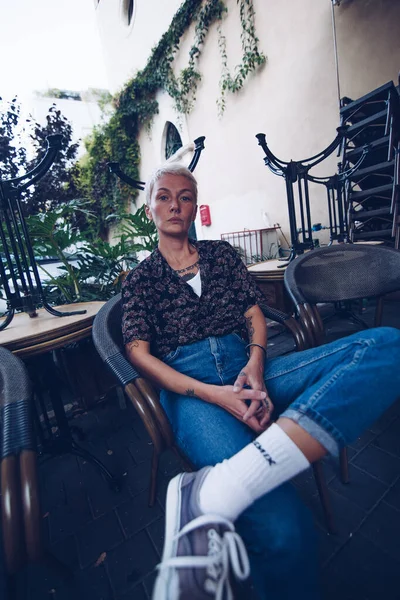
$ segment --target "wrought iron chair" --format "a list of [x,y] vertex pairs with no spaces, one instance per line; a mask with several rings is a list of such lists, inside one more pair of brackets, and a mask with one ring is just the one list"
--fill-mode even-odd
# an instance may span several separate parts
[[26,368],[21,360],[4,348],[0,348],[0,399],[1,447],[1,508],[3,549],[6,571],[8,578],[8,591],[11,598],[15,598],[16,574],[28,562],[44,561],[64,578],[69,579],[71,575],[69,570],[44,549],[42,538],[42,515],[40,505],[35,436],[33,429],[32,410],[32,391]]
[[400,290],[400,251],[384,246],[374,246],[363,244],[340,244],[316,249],[298,258],[288,265],[285,272],[284,281],[287,290],[295,305],[297,314],[306,334],[309,347],[319,346],[325,339],[324,326],[316,303],[339,303],[368,298],[377,298],[374,326],[379,326],[382,320],[383,302],[386,294]]
[[[284,279],[285,286],[296,308],[297,315],[306,335],[308,348],[321,345],[325,339],[324,324],[316,304],[325,302],[339,303],[366,298],[377,297],[374,325],[379,326],[382,320],[384,295],[400,289],[400,251],[388,247],[364,245],[342,244],[317,248],[293,260],[286,269]],[[340,475],[343,483],[349,483],[347,452],[345,447],[340,453]],[[331,530],[334,530],[332,513],[327,517],[331,524]],[[317,463],[317,468],[322,469],[321,463]],[[365,325],[360,319],[356,319],[361,325]]]
[[[140,416],[153,443],[153,452],[149,500],[150,507],[154,504],[156,491],[156,480],[160,455],[164,450],[171,449],[179,456],[185,469],[192,470],[190,463],[181,453],[176,445],[173,432],[167,417],[159,401],[158,393],[146,379],[142,378],[125,357],[121,327],[121,294],[115,296],[104,305],[96,316],[93,326],[92,332],[94,343],[102,359],[112,371]],[[292,335],[298,351],[305,349],[307,345],[306,337],[296,321],[290,316],[267,306],[262,306],[263,311],[266,317],[283,325]],[[317,462],[313,467],[315,478],[323,509],[328,530],[333,531],[331,512],[327,487],[325,482],[321,464]]]

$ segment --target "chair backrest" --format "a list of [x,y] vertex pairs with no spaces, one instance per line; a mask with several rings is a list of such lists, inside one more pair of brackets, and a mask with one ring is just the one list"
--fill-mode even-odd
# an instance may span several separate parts
[[120,384],[124,386],[140,376],[128,360],[124,357],[124,350],[121,325],[122,312],[121,303],[121,293],[112,298],[103,306],[95,317],[92,329],[92,335],[95,346],[101,358],[110,368],[117,378]]
[[109,367],[125,390],[144,423],[154,444],[160,447],[166,443],[168,447],[174,443],[174,437],[169,422],[159,401],[158,395],[149,383],[134,368],[125,356],[123,343],[121,322],[122,318],[121,293],[108,301],[100,310],[94,320],[92,331],[94,344],[102,359]]
[[319,302],[336,302],[371,297],[377,297],[400,289],[400,251],[382,246],[374,246],[363,244],[340,244],[315,249],[293,260],[286,269],[284,279],[286,288],[296,306],[306,303],[315,304]]
[[2,431],[1,462],[1,485],[2,497],[8,501],[2,504],[2,521],[3,541],[7,570],[11,573],[16,572],[26,560],[36,560],[41,557],[43,550],[41,532],[41,516],[36,459],[36,445],[32,422],[32,396],[31,384],[25,367],[21,360],[5,349],[0,347],[0,404]]

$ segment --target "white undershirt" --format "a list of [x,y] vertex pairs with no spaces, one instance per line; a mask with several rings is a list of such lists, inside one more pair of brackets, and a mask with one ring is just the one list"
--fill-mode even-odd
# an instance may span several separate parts
[[200,270],[198,270],[197,274],[191,279],[186,282],[189,286],[190,285],[199,298],[200,297],[202,292],[202,288],[201,281]]

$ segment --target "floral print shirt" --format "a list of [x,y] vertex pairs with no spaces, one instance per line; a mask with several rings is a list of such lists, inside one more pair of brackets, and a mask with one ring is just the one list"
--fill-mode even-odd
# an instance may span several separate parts
[[236,333],[246,340],[247,330],[244,314],[252,305],[265,303],[265,299],[251,277],[237,252],[227,241],[197,241],[191,240],[191,244],[196,247],[199,255],[199,266],[202,284],[202,293],[199,298],[191,287],[173,271],[158,249],[129,273],[122,287],[122,302],[123,308],[122,327],[124,343],[126,344],[136,339],[150,342],[150,352],[159,358],[164,357],[179,346],[185,345],[210,337]]

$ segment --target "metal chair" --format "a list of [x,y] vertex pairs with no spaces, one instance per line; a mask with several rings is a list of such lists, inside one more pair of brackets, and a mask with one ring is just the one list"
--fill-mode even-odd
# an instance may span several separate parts
[[[147,380],[141,377],[125,357],[121,327],[121,295],[117,294],[101,308],[94,321],[92,332],[94,343],[101,357],[114,374],[141,418],[153,443],[153,452],[149,501],[150,506],[154,505],[156,490],[156,480],[160,454],[168,448],[172,449],[180,458],[185,469],[192,470],[192,466],[177,447],[169,421],[159,401],[158,393]],[[298,323],[290,316],[267,306],[262,306],[263,312],[266,317],[283,325],[293,336],[297,350],[303,350],[308,346],[305,335]],[[314,470],[318,488],[325,515],[330,515],[328,494],[322,471],[318,463]],[[326,525],[330,528],[328,517]]]
[[71,579],[71,571],[44,549],[42,537],[42,516],[40,504],[35,435],[33,430],[32,409],[32,388],[25,366],[21,360],[4,348],[0,347],[0,399],[1,447],[1,509],[3,552],[7,577],[8,594],[10,598],[16,598],[16,581],[18,573],[26,563],[43,561],[64,579]]
[[389,247],[360,244],[341,244],[316,249],[299,257],[287,266],[285,273],[284,282],[287,290],[294,303],[298,315],[307,337],[308,345],[312,347],[320,345],[325,339],[324,326],[316,303],[339,303],[368,298],[377,298],[374,326],[380,326],[382,318],[384,295],[400,290],[400,251]]
[[[373,297],[377,298],[374,325],[379,326],[382,320],[382,315],[384,295],[400,289],[400,251],[388,247],[366,245],[341,244],[317,248],[293,260],[286,268],[284,279],[285,286],[296,308],[297,315],[307,338],[308,347],[320,346],[325,340],[324,325],[316,304],[327,302],[338,303]],[[349,483],[347,451],[345,447],[340,453],[340,475],[343,483]],[[333,516],[327,503],[329,514],[325,513],[329,531],[334,531]],[[321,462],[314,464],[314,469],[322,470]],[[360,319],[356,319],[360,324],[365,325]],[[323,476],[321,471],[321,481]]]

